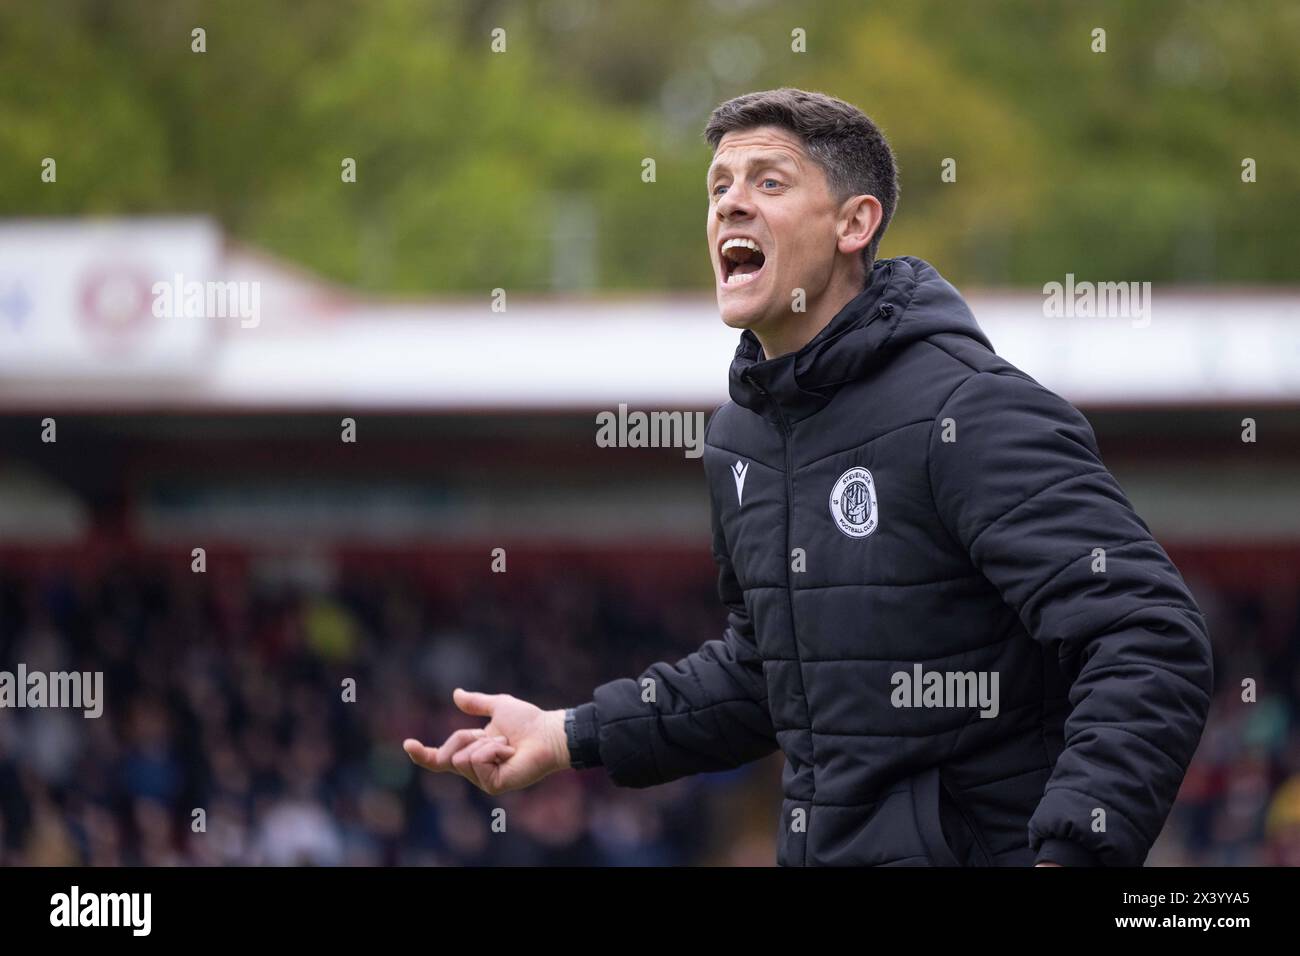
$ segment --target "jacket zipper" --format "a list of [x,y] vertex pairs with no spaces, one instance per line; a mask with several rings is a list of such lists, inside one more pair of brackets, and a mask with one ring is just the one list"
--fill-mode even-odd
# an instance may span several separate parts
[[[785,468],[786,500],[785,516],[786,548],[781,561],[786,568],[787,586],[787,598],[790,604],[790,620],[791,636],[795,654],[800,663],[800,679],[803,684],[802,661],[798,651],[794,617],[793,594],[792,582],[790,578],[790,560],[788,551],[791,543],[791,530],[793,499],[793,485],[791,465],[790,432],[786,418],[780,404],[773,399],[769,392],[746,372],[742,377],[760,392],[776,411],[782,432]],[[809,719],[810,747],[812,751],[814,776],[813,795],[809,802],[811,806],[815,798],[815,746],[812,742],[811,711],[809,710]],[[807,866],[809,834],[804,832],[804,841],[803,866]]]

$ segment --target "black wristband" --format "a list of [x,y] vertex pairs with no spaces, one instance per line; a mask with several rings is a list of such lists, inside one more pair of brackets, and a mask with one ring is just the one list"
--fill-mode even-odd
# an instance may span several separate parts
[[586,769],[602,765],[599,749],[599,736],[594,704],[589,703],[566,709],[564,723],[566,740],[572,769]]

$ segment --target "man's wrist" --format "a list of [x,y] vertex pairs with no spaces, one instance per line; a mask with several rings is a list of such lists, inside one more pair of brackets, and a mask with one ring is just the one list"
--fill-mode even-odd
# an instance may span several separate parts
[[569,769],[571,765],[571,760],[567,744],[565,727],[567,711],[564,709],[546,711],[545,718],[547,731],[546,735],[555,758],[556,769]]

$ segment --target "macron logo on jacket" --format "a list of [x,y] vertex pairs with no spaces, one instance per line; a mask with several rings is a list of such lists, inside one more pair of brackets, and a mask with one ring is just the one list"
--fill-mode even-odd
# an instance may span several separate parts
[[745,462],[737,461],[730,467],[735,481],[738,502],[738,506],[743,504],[743,489],[749,463]]

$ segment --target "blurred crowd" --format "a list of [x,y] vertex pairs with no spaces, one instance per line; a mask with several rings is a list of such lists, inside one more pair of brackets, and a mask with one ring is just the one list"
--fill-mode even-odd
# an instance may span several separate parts
[[629,675],[675,650],[685,653],[721,628],[709,578],[666,594],[568,574],[484,574],[453,593],[439,592],[437,575],[358,572],[330,585],[294,579],[273,565],[197,575],[144,560],[96,574],[0,571],[0,669],[104,671],[104,715],[87,720],[79,710],[0,710],[0,863],[37,865],[312,864],[317,865],[684,864],[711,861],[770,863],[772,840],[721,842],[723,804],[754,768],[635,791],[611,787],[599,771],[553,775],[526,791],[489,797],[458,775],[428,773],[413,766],[400,746],[408,735],[438,744],[454,729],[484,724],[450,705],[453,687],[513,694],[549,709],[581,703],[600,680]]
[[[413,567],[355,567],[322,576],[288,574],[273,562],[219,566],[201,575],[141,557],[103,571],[0,567],[0,669],[104,671],[104,715],[88,720],[77,710],[0,710],[0,865],[567,865],[773,864],[780,755],[734,771],[693,777],[641,791],[612,787],[600,770],[552,775],[526,791],[489,797],[458,776],[418,771],[400,748],[406,736],[439,743],[454,729],[483,723],[451,707],[452,688],[511,693],[548,709],[581,703],[601,680],[634,675],[654,660],[674,660],[719,633],[722,619],[707,561],[697,574],[664,575],[597,562],[576,569],[551,567],[453,578]],[[1300,864],[1300,628],[1294,593],[1227,593],[1193,582],[1216,644],[1216,699],[1208,729],[1151,864]],[[1255,701],[1241,700],[1246,677],[1257,681]]]
[[1203,737],[1167,825],[1147,864],[1234,866],[1267,865],[1300,866],[1300,572],[1282,587],[1277,579],[1246,586],[1216,587],[1191,575],[1187,580],[1207,618],[1215,653],[1215,697]]

